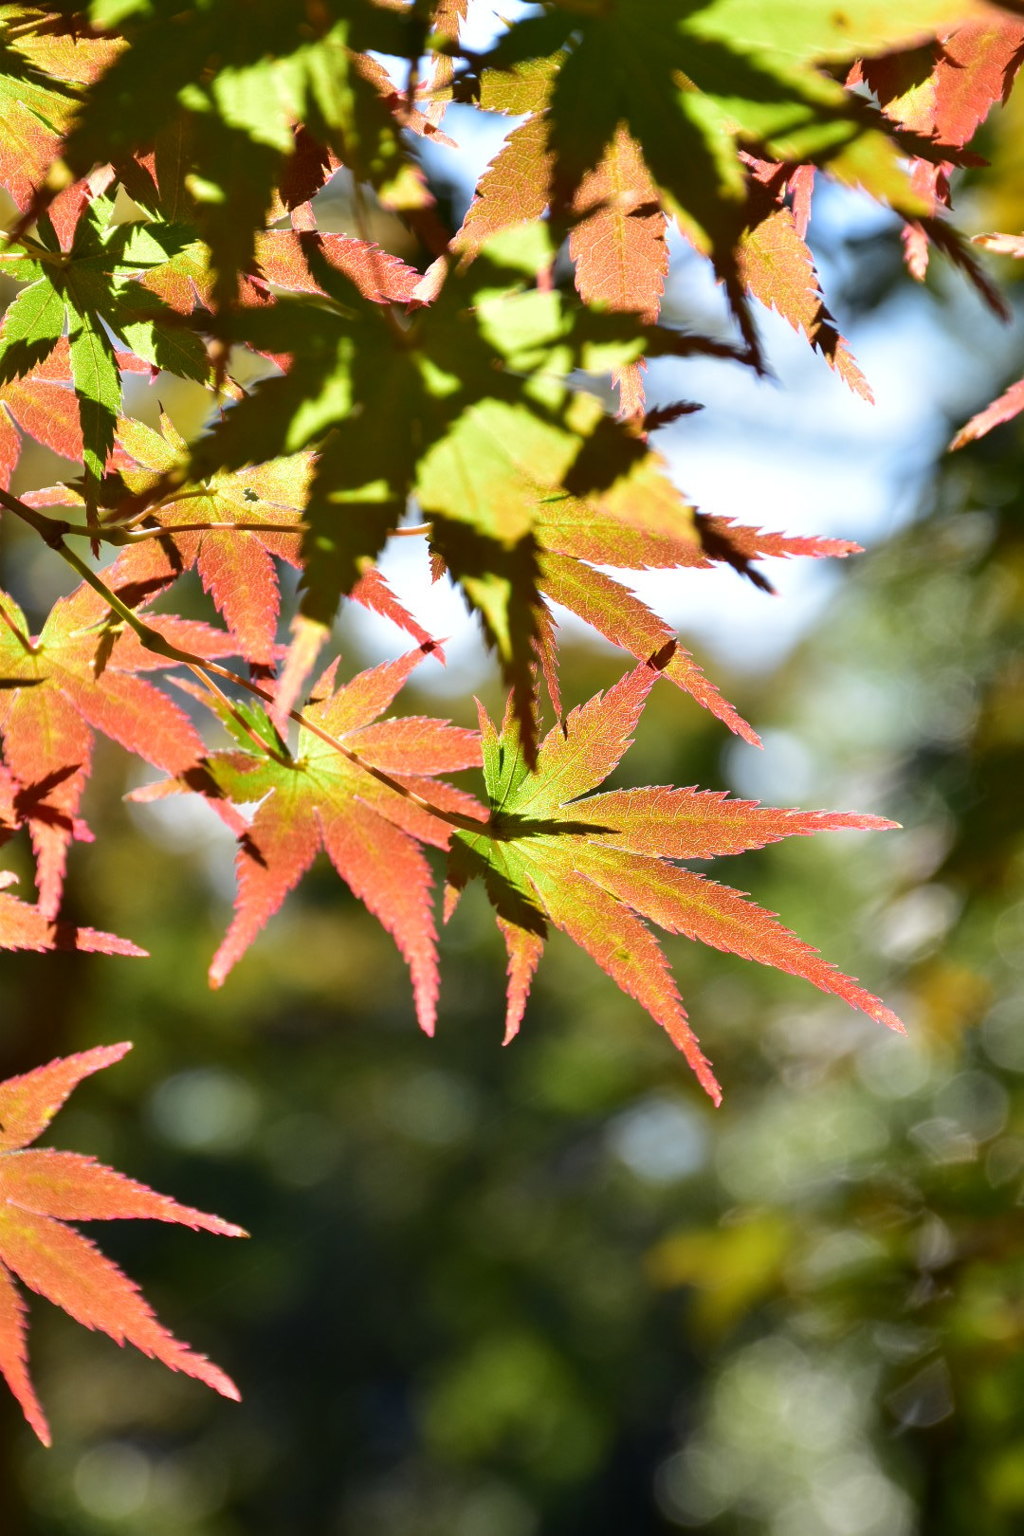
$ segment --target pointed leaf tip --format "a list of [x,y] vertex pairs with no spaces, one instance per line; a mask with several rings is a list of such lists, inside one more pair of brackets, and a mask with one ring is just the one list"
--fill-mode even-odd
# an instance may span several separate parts
[[132,1047],[132,1042],[121,1042],[116,1044],[98,1047],[63,1058],[58,1058],[45,1065],[0,1083],[0,1152],[17,1150],[31,1143],[46,1127],[77,1085],[87,1076],[120,1060]]
[[53,1149],[24,1149],[47,1125],[83,1077],[121,1059],[132,1046],[127,1041],[58,1059],[0,1084],[0,1370],[36,1435],[48,1446],[51,1434],[28,1373],[25,1308],[14,1282],[15,1277],[86,1326],[102,1330],[120,1344],[130,1342],[146,1354],[201,1381],[228,1398],[239,1400],[236,1384],[203,1355],[194,1352],[163,1328],[135,1285],[68,1221],[144,1217],[180,1223],[230,1237],[245,1235],[241,1228],[161,1195],[84,1155]]
[[20,1208],[69,1222],[118,1219],[152,1219],[184,1225],[221,1236],[240,1237],[249,1236],[243,1229],[216,1216],[179,1203],[83,1154],[49,1148],[31,1148],[7,1159],[0,1167],[0,1196],[17,1204]]

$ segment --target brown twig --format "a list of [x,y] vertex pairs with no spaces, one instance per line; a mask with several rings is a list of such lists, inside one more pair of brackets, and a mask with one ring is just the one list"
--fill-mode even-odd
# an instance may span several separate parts
[[[88,533],[85,529],[76,529],[60,520],[47,518],[10,493],[0,489],[0,504],[34,528],[49,546],[76,571],[81,578],[100,595],[114,613],[131,628],[145,648],[173,663],[179,664],[207,677],[211,674],[234,684],[270,705],[275,703],[274,695],[227,667],[179,648],[141,618],[63,541],[66,532]],[[414,803],[427,813],[455,827],[480,833],[486,825],[474,818],[436,806],[383,770],[367,762],[340,740],[295,709],[289,709],[288,717],[337,751],[350,763],[396,794]]]

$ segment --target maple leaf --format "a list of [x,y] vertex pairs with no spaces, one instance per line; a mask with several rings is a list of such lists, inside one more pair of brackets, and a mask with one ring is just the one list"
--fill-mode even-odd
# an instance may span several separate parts
[[[312,457],[307,452],[216,477],[179,499],[171,498],[155,508],[146,522],[167,532],[166,544],[178,558],[168,567],[169,578],[194,567],[236,639],[243,656],[253,664],[267,666],[273,664],[280,599],[274,558],[298,566],[301,510],[305,502]],[[122,419],[112,464],[130,491],[139,491],[177,463],[189,450],[165,413],[161,417],[162,435],[134,419]],[[142,544],[123,552],[115,567],[121,582],[146,577],[151,558]]]
[[[949,444],[949,451],[955,451],[984,436],[996,427],[1013,419],[1024,410],[1024,378],[1014,382],[984,409],[973,416],[956,434]],[[1019,259],[1024,256],[1024,237],[995,232],[976,236],[973,242],[993,252]]]
[[[139,541],[123,549],[111,569],[114,586],[145,594],[147,602],[173,584],[184,571],[195,567],[232,633],[242,655],[257,669],[272,668],[281,595],[273,559],[301,568],[299,548],[313,457],[308,451],[239,471],[215,475],[201,486],[156,504],[134,531]],[[132,418],[122,418],[109,463],[121,486],[137,495],[188,456],[188,446],[165,413],[161,414],[161,433]],[[351,599],[395,623],[421,644],[432,639],[398,599],[380,571],[368,564],[349,595]],[[32,506],[83,506],[83,499],[71,485],[63,484],[28,493],[24,500]],[[158,540],[148,536],[160,529],[167,534]]]
[[180,1224],[226,1236],[246,1236],[242,1229],[219,1218],[175,1202],[91,1158],[74,1152],[30,1147],[82,1078],[121,1059],[132,1046],[123,1042],[74,1054],[0,1083],[0,1369],[31,1427],[45,1445],[51,1444],[48,1424],[28,1374],[25,1307],[14,1283],[15,1277],[89,1328],[104,1330],[121,1345],[127,1342],[176,1371],[182,1371],[237,1402],[240,1394],[232,1381],[204,1356],[194,1352],[162,1327],[134,1284],[69,1222],[141,1217]]
[[957,433],[949,444],[950,451],[955,451],[980,438],[996,427],[1013,419],[1024,410],[1024,378],[1014,382],[999,396],[981,411],[975,414]]
[[875,92],[887,117],[907,128],[953,146],[966,146],[995,103],[1006,100],[1024,56],[1024,20],[993,9],[977,20],[969,19],[950,33],[915,50],[888,52],[859,64],[855,77],[864,80]]
[[313,230],[269,230],[258,232],[255,239],[255,262],[260,278],[287,291],[321,294],[325,293],[311,272],[308,252],[345,275],[366,299],[380,303],[411,303],[422,274],[396,256],[369,242],[345,235]]
[[[917,159],[912,166],[912,184],[932,213],[950,204],[950,179],[956,150],[966,145],[997,102],[1005,102],[1024,57],[1024,23],[1018,18],[988,9],[983,17],[966,19],[966,23],[932,43],[910,51],[897,51],[856,65],[850,82],[864,81],[877,95],[886,117],[903,128],[951,147],[949,160]],[[950,250],[950,237],[931,221],[910,220],[903,230],[904,253],[910,275],[923,282],[929,265],[930,242],[936,242],[963,269],[992,309],[1003,313],[980,268],[968,261],[965,248],[958,243]]]
[[[264,751],[217,751],[179,778],[133,792],[132,799],[145,801],[191,790],[203,794],[239,834],[237,912],[210,968],[211,983],[218,987],[323,847],[343,880],[393,937],[411,971],[418,1020],[426,1033],[433,1032],[438,984],[430,869],[415,839],[444,848],[450,839],[452,813],[464,819],[482,814],[473,798],[433,778],[437,774],[479,764],[478,735],[435,719],[411,717],[377,721],[430,646],[368,670],[331,692],[335,662],[322,677],[304,714],[294,755],[263,711],[246,706],[244,740],[265,742]],[[251,821],[245,824],[233,807],[259,801]]]
[[[39,785],[48,785],[47,815],[31,818],[30,829],[36,859],[40,911],[51,919],[59,907],[68,846],[76,829],[78,808],[91,763],[93,731],[98,730],[155,765],[173,772],[186,768],[202,753],[202,742],[186,715],[157,689],[134,674],[168,665],[164,659],[143,647],[134,633],[113,624],[107,603],[91,586],[83,585],[54,605],[39,636],[32,638],[23,612],[11,597],[0,593],[0,728],[6,765],[26,792]],[[157,615],[148,622],[168,640],[192,652],[212,658],[234,652],[233,640],[200,623]]]
[[[665,214],[670,212],[696,248],[710,255],[755,359],[759,346],[743,300],[747,291],[779,310],[861,395],[871,394],[823,302],[815,269],[794,212],[754,205],[742,189],[741,163],[764,165],[738,146],[751,137],[768,145],[777,120],[788,164],[772,168],[794,180],[797,160],[817,157],[838,179],[864,186],[911,217],[931,211],[866,107],[806,64],[813,57],[851,57],[855,36],[874,52],[892,35],[871,5],[833,25],[802,4],[780,24],[741,0],[711,0],[683,18],[664,0],[646,0],[642,14],[630,9],[627,23],[644,41],[616,35],[627,20],[614,9],[596,11],[576,36],[575,25],[551,15],[517,28],[488,56],[493,66],[482,73],[478,100],[484,109],[532,114],[514,129],[479,183],[454,247],[471,255],[489,237],[551,208],[568,222],[578,290],[587,301],[656,318],[666,269]],[[636,361],[619,375],[623,415],[644,416],[642,363]],[[914,36],[954,14],[940,6],[901,12],[894,29]],[[952,256],[978,280],[954,234],[938,234]],[[681,134],[692,153],[675,156]],[[806,196],[798,220],[806,227]]]
[[55,452],[70,459],[80,459],[82,446],[78,402],[70,385],[70,361],[66,341],[63,337],[47,359],[33,367],[21,378],[8,380],[0,385],[0,482],[6,490],[21,452],[21,438],[16,428],[20,427]]
[[646,922],[800,976],[894,1029],[903,1029],[893,1012],[744,896],[672,861],[735,853],[789,836],[845,827],[882,828],[895,825],[872,816],[770,809],[712,792],[658,787],[592,794],[621,759],[659,669],[658,657],[571,713],[541,744],[535,774],[527,770],[514,719],[508,714],[500,734],[481,708],[484,775],[491,811],[486,828],[456,831],[450,848],[446,916],[470,877],[482,877],[508,951],[507,1041],[517,1032],[550,922],[565,932],[664,1027],[716,1104],[721,1090],[691,1028],[664,957]]
[[[290,230],[258,229],[253,234],[252,268],[241,274],[240,300],[250,304],[266,303],[271,288],[322,295],[324,291],[310,270],[309,253],[343,273],[369,301],[380,303],[411,303],[422,277],[418,270],[369,241],[318,230],[307,206],[308,227],[294,227]],[[191,315],[199,306],[210,307],[216,302],[215,275],[210,247],[195,239],[168,261],[146,272],[140,281],[178,314]],[[299,216],[292,210],[293,222]]]
[[[487,56],[493,70],[545,60],[548,75],[547,152],[536,163],[530,203],[540,199],[569,215],[585,179],[595,176],[623,129],[637,146],[664,207],[698,249],[711,257],[749,346],[756,349],[756,337],[747,314],[735,253],[744,225],[744,181],[737,144],[757,143],[771,159],[825,163],[840,177],[871,182],[871,189],[912,201],[912,188],[871,109],[817,67],[926,38],[965,14],[956,0],[925,0],[889,11],[870,0],[830,13],[812,0],[773,9],[749,0],[708,0],[681,10],[672,0],[636,0],[628,7],[567,7],[519,22]],[[500,184],[497,177],[480,188],[485,202]],[[521,142],[538,131],[536,124],[518,130]],[[510,150],[501,171],[509,171]]]

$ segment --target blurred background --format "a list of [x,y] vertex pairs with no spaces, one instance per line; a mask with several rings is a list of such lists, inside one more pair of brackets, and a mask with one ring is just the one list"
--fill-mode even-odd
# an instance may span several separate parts
[[[79,1089],[49,1137],[252,1230],[244,1245],[140,1222],[92,1229],[175,1331],[231,1372],[245,1395],[237,1407],[32,1300],[32,1367],[56,1437],[46,1453],[0,1391],[0,1514],[4,1536],[659,1536],[1001,1536],[1024,1529],[1024,846],[1020,801],[1024,778],[1024,429],[1011,425],[951,459],[943,446],[964,419],[1024,368],[1022,329],[1001,330],[945,271],[920,290],[902,276],[897,229],[853,196],[822,193],[817,247],[829,299],[879,397],[874,410],[853,399],[782,323],[764,322],[781,389],[721,364],[651,374],[653,399],[690,395],[710,408],[660,435],[679,482],[704,509],[768,527],[858,537],[869,553],[830,567],[767,569],[783,595],[769,599],[731,574],[692,573],[645,588],[767,743],[757,755],[671,689],[656,690],[617,782],[699,784],[785,805],[872,811],[900,820],[903,832],[800,840],[715,867],[898,1009],[910,1033],[899,1039],[798,981],[675,939],[666,944],[692,1018],[727,1092],[714,1112],[661,1032],[567,941],[551,939],[519,1040],[501,1050],[503,954],[486,902],[471,888],[444,938],[441,1027],[433,1043],[416,1033],[405,970],[387,937],[320,863],[218,994],[204,975],[232,907],[231,843],[199,804],[124,805],[136,770],[104,743],[85,809],[98,840],[74,847],[65,915],[132,937],[152,959],[4,955],[0,1076],[103,1042],[133,1038],[135,1052]],[[982,146],[993,166],[959,193],[962,225],[1017,232],[1024,222],[1022,107],[1010,108]],[[434,628],[454,635],[448,676],[428,668],[401,704],[472,723],[471,688],[497,704],[493,675],[472,625],[438,597]],[[38,617],[61,588],[48,555],[3,521],[2,579]],[[615,681],[623,657],[565,629],[564,686],[570,704]],[[669,320],[705,326],[722,302],[679,253],[666,302]],[[340,639],[351,670],[404,648],[397,633],[345,614]],[[464,198],[469,158],[429,164],[441,198]],[[68,467],[31,449],[14,488],[48,482]],[[421,577],[406,539],[390,570],[416,607]],[[186,426],[195,401],[161,378],[158,398]],[[333,187],[323,212],[345,227],[344,186]],[[153,419],[156,390],[132,401]]]

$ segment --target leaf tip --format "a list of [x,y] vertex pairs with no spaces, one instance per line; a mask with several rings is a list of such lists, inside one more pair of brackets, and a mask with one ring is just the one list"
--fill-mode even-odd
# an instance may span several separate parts
[[133,1041],[124,1041],[96,1048],[96,1056],[102,1054],[104,1058],[100,1065],[110,1065],[123,1058],[134,1046]]
[[683,1046],[684,1053],[700,1085],[711,1100],[716,1109],[720,1107],[723,1097],[723,1091],[707,1059],[693,1041],[693,1049],[687,1044]]
[[217,990],[222,987],[235,961],[236,956],[225,954],[226,940],[220,947],[211,960],[207,973],[209,986],[213,990]]
[[201,1363],[203,1367],[201,1371],[197,1369],[194,1374],[200,1380],[224,1397],[239,1404],[243,1400],[240,1390],[231,1378],[224,1372],[210,1362],[204,1359]]
[[906,1027],[900,1018],[890,1009],[880,1003],[877,1008],[871,1010],[872,1017],[895,1033],[906,1036],[907,1032]]
[[220,1236],[243,1238],[247,1238],[252,1235],[245,1229],[238,1225],[216,1217],[207,1219],[206,1230]]

